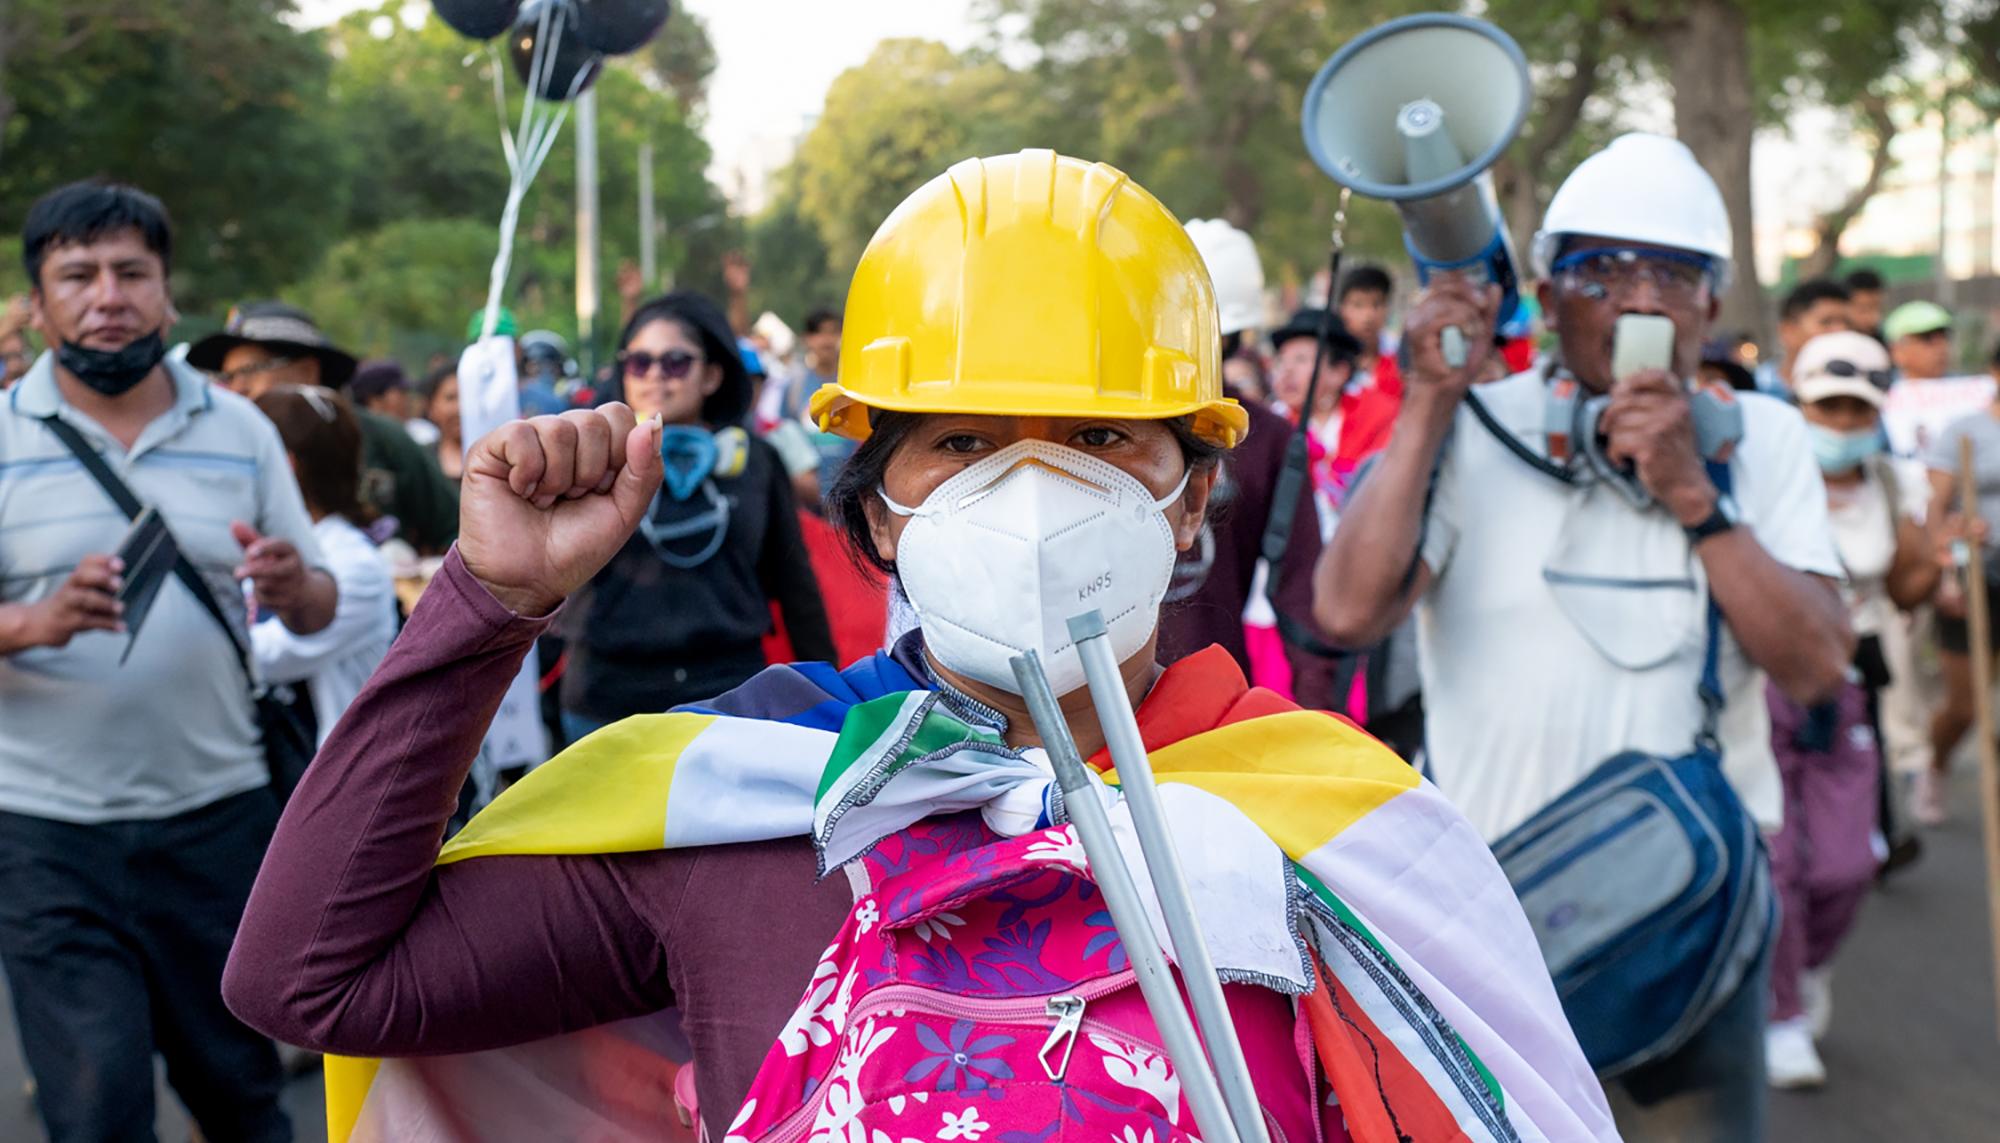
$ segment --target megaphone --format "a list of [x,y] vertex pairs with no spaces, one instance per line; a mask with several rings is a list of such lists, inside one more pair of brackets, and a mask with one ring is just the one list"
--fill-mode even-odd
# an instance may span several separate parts
[[1511,318],[1520,298],[1511,245],[1488,170],[1519,133],[1532,99],[1526,58],[1514,40],[1491,23],[1456,15],[1430,12],[1389,21],[1351,40],[1326,61],[1308,88],[1302,111],[1303,139],[1312,158],[1330,177],[1360,195],[1392,202],[1401,214],[1406,244],[1422,283],[1441,271],[1454,271],[1501,286],[1503,293],[1500,324]]

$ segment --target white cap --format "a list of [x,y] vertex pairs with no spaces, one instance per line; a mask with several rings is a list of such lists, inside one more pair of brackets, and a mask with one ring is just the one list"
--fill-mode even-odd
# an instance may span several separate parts
[[1261,327],[1264,322],[1264,275],[1254,243],[1245,232],[1220,219],[1195,219],[1184,225],[1207,266],[1214,286],[1220,312],[1220,331],[1223,335]]
[[1532,246],[1534,268],[1547,277],[1564,236],[1587,236],[1675,248],[1707,256],[1714,263],[1718,293],[1728,287],[1733,249],[1730,219],[1719,188],[1685,145],[1676,139],[1643,133],[1624,134],[1582,162],[1555,192]]
[[1801,404],[1810,404],[1836,397],[1853,397],[1879,409],[1884,404],[1887,380],[1891,373],[1891,362],[1887,350],[1873,337],[1859,332],[1839,331],[1819,335],[1806,342],[1793,362],[1790,381],[1794,395]]

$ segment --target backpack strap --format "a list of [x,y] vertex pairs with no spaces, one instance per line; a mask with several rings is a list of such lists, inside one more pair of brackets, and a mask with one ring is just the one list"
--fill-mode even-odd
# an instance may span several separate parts
[[[55,413],[40,418],[51,432],[72,454],[129,521],[137,518],[143,510],[143,504],[75,428]],[[181,552],[172,571],[229,640],[246,682],[254,693],[257,689],[256,679],[250,663],[249,648],[237,632],[199,572]]]
[[[1698,690],[1703,708],[1702,727],[1696,744],[1719,759],[1721,755],[1718,733],[1720,719],[1727,702],[1719,677],[1719,657],[1724,618],[1711,586],[1708,593],[1707,610],[1707,631],[1702,670]],[[1728,462],[1709,460],[1706,465],[1711,480],[1721,496],[1732,496],[1733,482]]]

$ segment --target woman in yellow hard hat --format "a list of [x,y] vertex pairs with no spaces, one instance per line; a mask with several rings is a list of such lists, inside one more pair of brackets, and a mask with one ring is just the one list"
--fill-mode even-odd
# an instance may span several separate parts
[[1065,621],[1092,608],[1107,618],[1271,1134],[1286,1139],[1614,1139],[1611,1121],[1511,891],[1475,831],[1392,753],[1337,720],[1250,688],[1226,651],[1156,667],[1153,633],[1176,553],[1196,536],[1219,457],[1244,431],[1244,412],[1220,394],[1216,301],[1198,254],[1169,211],[1113,168],[1035,151],[957,164],[899,206],[865,251],[849,296],[840,379],[812,399],[819,424],[861,442],[832,495],[832,510],[868,557],[900,574],[921,624],[894,648],[839,671],[811,664],[773,668],[726,696],[601,729],[511,789],[440,851],[437,839],[485,724],[535,634],[636,528],[661,479],[656,428],[619,405],[520,422],[487,435],[469,455],[460,543],[381,670],[336,730],[288,807],[243,923],[224,988],[238,1015],[281,1040],[379,1060],[328,1061],[332,1138],[655,1138],[672,1117],[664,1062],[691,1048],[699,1078],[680,1092],[712,1139],[978,1142],[1066,1133],[1165,1143],[1197,1129],[1175,1064],[1161,1053],[1006,664],[1019,650],[1038,649],[1115,822],[1124,814]]

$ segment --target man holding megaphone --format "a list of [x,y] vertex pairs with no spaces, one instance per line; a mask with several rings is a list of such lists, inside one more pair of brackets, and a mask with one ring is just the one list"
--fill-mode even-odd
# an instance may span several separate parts
[[1730,221],[1716,184],[1677,140],[1634,133],[1586,160],[1556,193],[1532,248],[1539,302],[1559,342],[1556,354],[1529,371],[1474,389],[1490,357],[1503,287],[1437,274],[1408,313],[1406,396],[1389,446],[1350,503],[1318,571],[1315,618],[1340,644],[1365,647],[1418,611],[1430,775],[1488,838],[1522,898],[1587,1056],[1606,1079],[1626,1138],[1761,1139],[1764,1017],[1772,892],[1757,828],[1774,829],[1783,806],[1761,689],[1764,673],[1799,702],[1819,701],[1838,687],[1854,645],[1833,581],[1841,574],[1807,430],[1797,411],[1765,396],[1697,394],[1690,381],[1731,269]]

